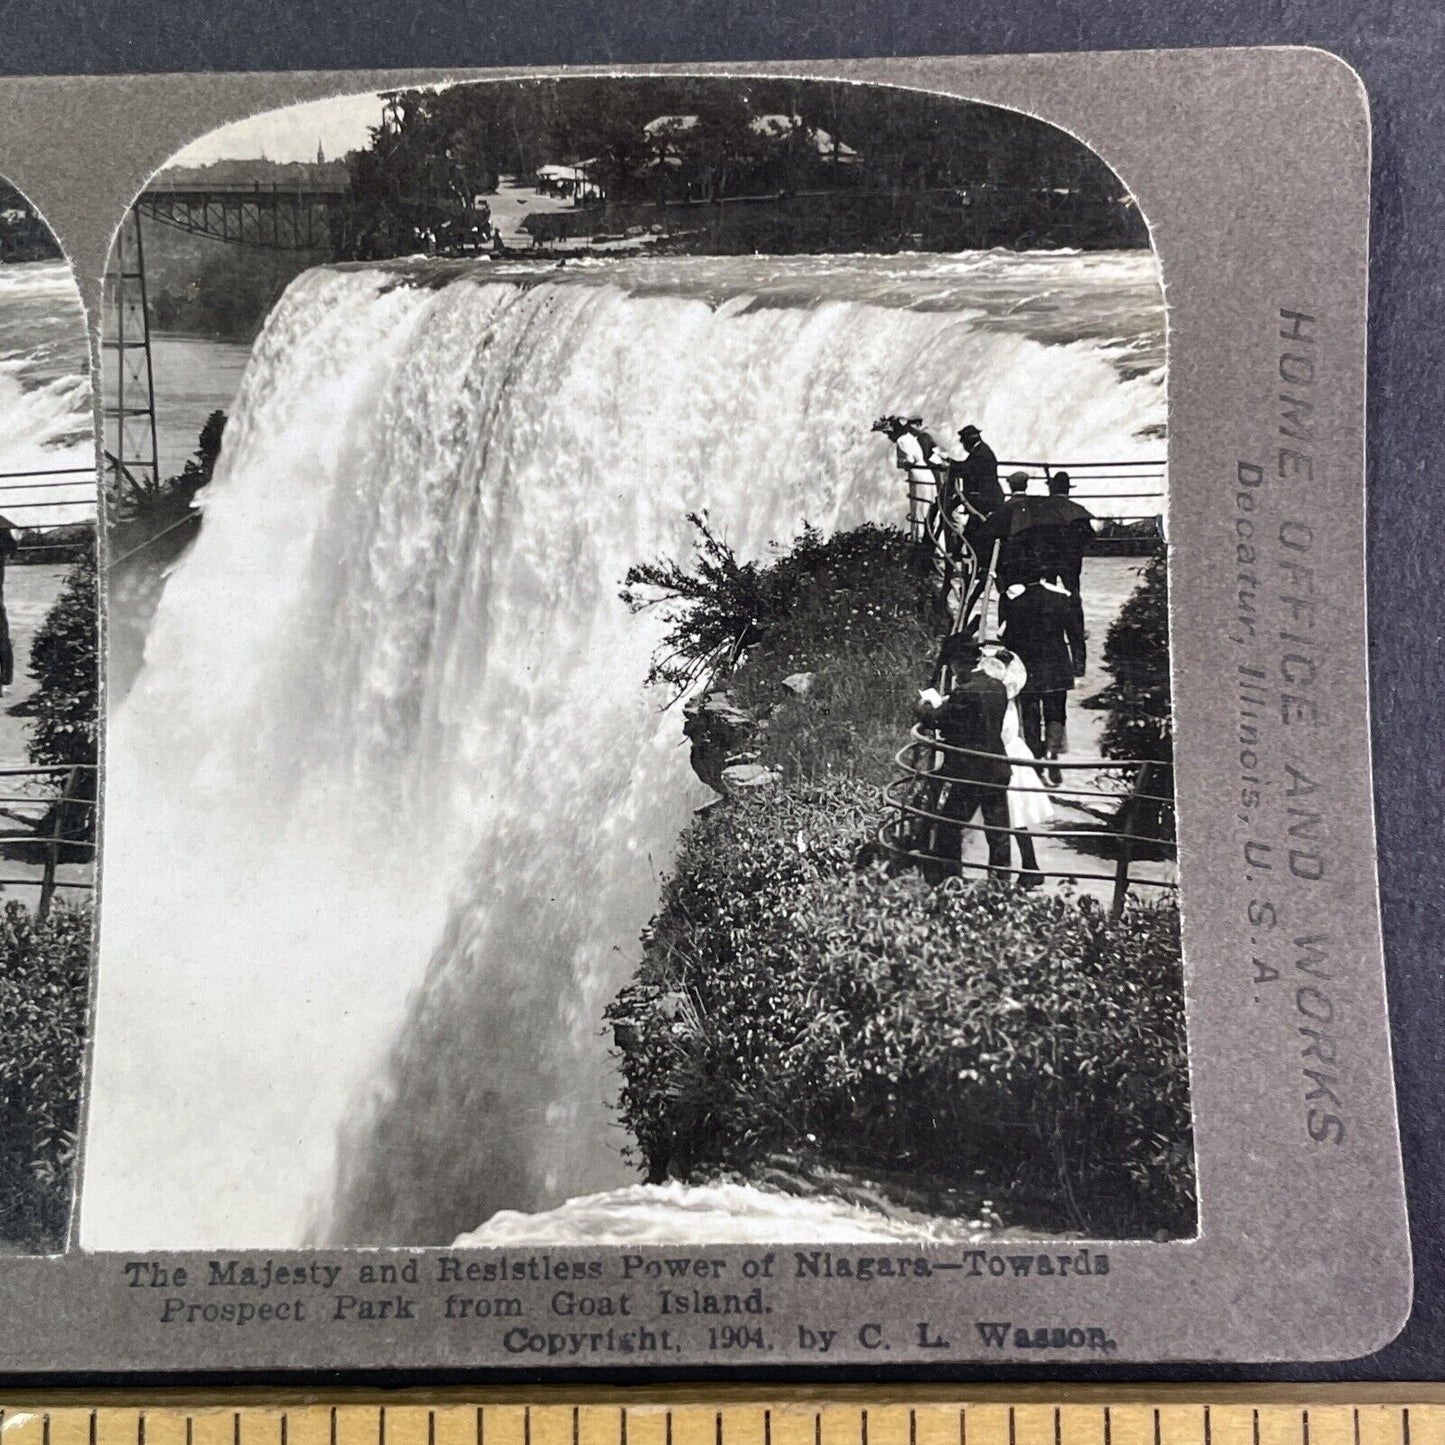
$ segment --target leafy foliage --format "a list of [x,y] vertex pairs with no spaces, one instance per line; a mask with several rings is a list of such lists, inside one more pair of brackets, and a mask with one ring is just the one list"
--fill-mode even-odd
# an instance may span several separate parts
[[[1109,710],[1101,745],[1105,757],[1149,760],[1163,765],[1151,771],[1148,792],[1161,795],[1173,793],[1173,724],[1169,642],[1167,559],[1159,552],[1143,566],[1140,583],[1109,628],[1103,650],[1103,663],[1113,680],[1095,696],[1090,705]],[[1174,836],[1173,804],[1146,804],[1135,813],[1132,829],[1150,831],[1169,838]]]
[[[70,785],[62,774],[50,779],[56,800],[38,826],[42,834],[57,831],[60,837],[82,844],[94,843],[96,818],[100,664],[96,558],[89,550],[73,563],[60,592],[33,637],[29,670],[39,686],[24,707],[32,722],[26,751],[34,766],[81,767]],[[88,847],[72,851],[87,862],[92,856]]]
[[807,525],[789,550],[768,563],[740,563],[703,514],[688,515],[698,535],[690,565],[667,559],[636,565],[626,573],[622,598],[633,611],[660,607],[669,630],[648,674],[648,682],[666,684],[679,696],[705,675],[715,677],[732,670],[746,650],[768,638],[768,646],[749,673],[749,688],[757,693],[775,692],[779,680],[820,655],[873,646],[896,646],[899,625],[936,624],[943,616],[926,549],[898,530],[869,524],[825,539],[819,530]]
[[34,210],[21,192],[0,178],[0,262],[25,262],[58,259],[63,255],[60,246],[44,221]]
[[123,554],[162,528],[189,514],[198,492],[210,481],[219,455],[227,418],[224,410],[216,409],[209,414],[200,431],[197,448],[178,474],[151,482],[133,477],[121,479],[118,495],[113,498],[111,536],[115,549]]
[[990,1198],[1040,1225],[1113,1235],[1189,1232],[1193,1226],[1193,1177],[1177,909],[1132,904],[1115,923],[1095,901],[951,879],[935,890],[914,873],[890,876],[881,864],[858,867],[858,842],[879,816],[876,791],[836,780],[826,789],[792,789],[709,813],[692,828],[647,935],[641,970],[608,1009],[625,1076],[620,1109],[653,1178],[757,1169],[775,1154],[811,1159],[876,1178],[903,1175],[940,1210],[976,1210],[983,1176]]
[[59,1249],[63,1243],[69,1216],[85,1048],[93,920],[89,908],[55,907],[43,922],[17,901],[0,908],[0,1245],[38,1251]]
[[98,718],[99,650],[96,564],[93,555],[86,555],[73,564],[59,595],[34,636],[29,667],[39,686],[30,708],[34,720],[28,749],[31,760],[36,766],[90,764],[97,762]]
[[[441,236],[465,220],[467,199],[494,187],[498,174],[529,176],[545,163],[586,163],[589,181],[611,207],[807,194],[810,204],[769,231],[769,249],[896,249],[901,243],[933,250],[995,244],[1146,245],[1147,235],[1136,208],[1123,204],[1121,183],[1095,154],[1059,130],[1017,113],[889,88],[758,78],[746,82],[695,77],[577,78],[400,91],[385,124],[375,129],[368,147],[349,156],[356,223],[348,254],[373,258],[412,252],[423,229]],[[845,208],[824,236],[808,223],[818,196],[869,199],[862,209]]]

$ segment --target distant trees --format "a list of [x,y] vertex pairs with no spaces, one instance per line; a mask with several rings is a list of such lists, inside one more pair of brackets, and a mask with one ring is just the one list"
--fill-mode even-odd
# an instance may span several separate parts
[[165,333],[222,337],[249,342],[291,281],[303,271],[330,258],[329,252],[283,250],[230,244],[163,226],[146,218],[142,221],[147,270],[148,298],[153,329]]
[[382,125],[372,128],[370,146],[348,157],[354,206],[350,250],[358,256],[388,256],[416,251],[418,236],[462,239],[478,228],[476,199],[498,185],[497,146],[487,116],[479,115],[469,124],[458,124],[432,92],[407,91],[391,94]]
[[1056,244],[1099,244],[1075,234],[1085,213],[1104,216],[1113,245],[1147,242],[1138,213],[1121,204],[1122,185],[1100,158],[1066,133],[1025,115],[979,104],[890,88],[819,82],[672,77],[605,79],[590,78],[463,85],[438,92],[399,91],[367,148],[349,157],[357,219],[354,255],[390,255],[415,248],[415,232],[454,226],[465,202],[494,188],[501,174],[533,175],[543,163],[584,165],[599,199],[614,205],[810,191],[865,192],[902,197],[956,189],[962,202],[996,216],[1004,238],[1046,238]]
[[18,262],[57,259],[62,255],[61,249],[48,227],[19,190],[0,179],[0,262]]

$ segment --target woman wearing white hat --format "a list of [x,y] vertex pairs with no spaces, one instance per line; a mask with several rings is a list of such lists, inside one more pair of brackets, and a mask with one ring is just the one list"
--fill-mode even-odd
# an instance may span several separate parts
[[1045,827],[1054,820],[1054,808],[1036,768],[1034,755],[1023,739],[1018,712],[1017,698],[1027,681],[1027,671],[1021,659],[1005,647],[991,644],[985,646],[979,666],[981,670],[1003,683],[1009,699],[1001,731],[1002,748],[1011,760],[1011,773],[1007,796],[1011,831],[1019,848],[1022,887],[1037,887],[1044,881],[1038,867],[1032,832]]

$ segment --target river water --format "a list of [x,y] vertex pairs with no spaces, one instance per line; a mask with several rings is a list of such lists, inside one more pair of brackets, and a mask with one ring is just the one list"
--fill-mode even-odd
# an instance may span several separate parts
[[[827,530],[903,518],[899,477],[869,422],[886,410],[981,426],[1003,455],[1066,460],[1160,458],[1165,414],[1163,292],[1148,254],[749,258],[318,268],[293,283],[249,354],[198,540],[168,581],[136,687],[111,723],[97,1036],[82,1210],[82,1240],[92,1248],[444,1243],[491,1220],[531,1214],[630,1184],[600,1011],[630,973],[680,831],[706,792],[690,773],[677,709],[662,713],[642,682],[662,624],[629,614],[615,594],[629,564],[689,547],[688,511],[703,509],[745,559],[796,536],[805,519]],[[651,1232],[720,1231],[666,1196]],[[190,437],[214,403],[192,369]]]
[[0,511],[20,527],[84,520],[95,516],[95,460],[87,343],[81,298],[67,263],[57,261],[0,265]]

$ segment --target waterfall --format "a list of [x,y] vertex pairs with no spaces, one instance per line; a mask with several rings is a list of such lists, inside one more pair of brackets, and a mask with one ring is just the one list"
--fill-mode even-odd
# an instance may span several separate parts
[[[904,517],[901,477],[869,422],[884,410],[979,423],[1004,455],[1082,459],[1156,455],[1163,416],[1163,302],[1152,257],[1138,256],[675,260],[590,266],[315,269],[294,281],[256,343],[232,416],[199,539],[168,581],[135,689],[110,723],[97,1029],[82,1200],[82,1242],[93,1249],[444,1243],[503,1209],[529,1211],[635,1181],[610,1105],[617,1091],[599,1016],[630,972],[680,832],[707,791],[691,776],[678,713],[642,685],[662,624],[627,612],[616,593],[629,564],[689,547],[688,511],[703,510],[742,557],[760,557],[810,522],[826,530]],[[1115,309],[1101,331],[1094,296],[1107,292]]]
[[94,517],[94,447],[85,319],[78,288],[68,264],[57,261],[0,265],[0,511],[21,527],[83,521]]

